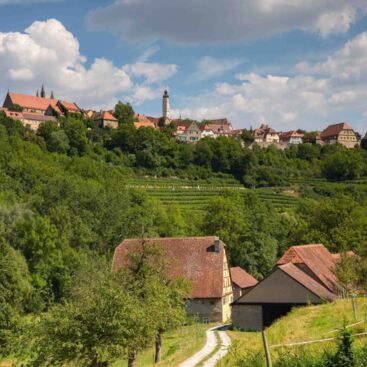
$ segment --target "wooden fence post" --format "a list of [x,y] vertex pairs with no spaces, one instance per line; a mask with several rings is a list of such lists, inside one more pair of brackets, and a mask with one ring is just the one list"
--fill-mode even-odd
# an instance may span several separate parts
[[355,299],[353,295],[352,296],[351,298],[352,304],[353,313],[355,321],[357,321],[356,308]]
[[266,359],[267,367],[272,367],[271,355],[270,352],[269,347],[268,345],[266,336],[264,331],[262,331],[262,337],[263,343]]

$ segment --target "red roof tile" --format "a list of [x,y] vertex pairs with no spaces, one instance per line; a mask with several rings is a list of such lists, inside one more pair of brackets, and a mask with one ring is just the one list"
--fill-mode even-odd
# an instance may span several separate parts
[[338,288],[338,283],[336,275],[332,272],[335,265],[335,261],[332,255],[323,244],[311,244],[309,245],[293,246],[289,248],[276,264],[279,265],[283,265],[287,263],[300,264],[305,265],[320,281],[326,287],[333,292]]
[[291,263],[288,263],[283,265],[279,266],[279,270],[280,269],[306,288],[320,298],[330,301],[336,300],[337,296],[308,275],[304,272]]
[[110,112],[106,111],[99,111],[101,112],[96,112],[93,117],[94,120],[104,120],[118,122],[118,121]]
[[56,101],[48,98],[43,98],[30,95],[21,94],[15,93],[9,93],[9,95],[13,104],[17,104],[24,108],[31,109],[46,111],[49,105],[56,102]]
[[[159,246],[163,251],[166,263],[168,273],[171,278],[184,278],[189,280],[192,284],[192,298],[221,298],[223,295],[223,264],[225,253],[225,249],[222,241],[219,253],[214,251],[214,242],[217,238],[213,236],[209,237],[168,238],[156,238],[145,240],[145,244],[153,244]],[[116,271],[123,266],[128,265],[128,254],[137,251],[141,251],[142,239],[126,239],[116,248],[113,259],[112,269]]]
[[240,288],[243,289],[255,286],[258,282],[258,281],[243,269],[240,267],[231,267],[230,270],[232,282]]
[[324,140],[331,137],[336,136],[342,131],[345,130],[352,130],[352,129],[348,123],[344,122],[342,123],[335,124],[333,125],[329,125],[321,134],[321,139]]
[[72,102],[65,101],[61,101],[61,100],[59,101],[62,106],[64,106],[65,109],[70,112],[79,112],[80,110],[76,104]]
[[145,116],[146,115],[140,114],[136,114],[135,117],[137,121],[133,123],[136,128],[147,127],[156,128],[157,125]]

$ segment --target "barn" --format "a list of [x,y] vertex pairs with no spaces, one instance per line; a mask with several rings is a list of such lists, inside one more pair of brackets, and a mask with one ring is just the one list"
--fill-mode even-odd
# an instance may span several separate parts
[[234,327],[247,331],[257,331],[262,330],[278,318],[287,314],[293,307],[311,304],[318,304],[335,300],[338,296],[338,282],[333,270],[340,256],[336,254],[332,254],[321,244],[314,244],[310,245],[293,246],[280,258],[275,267],[264,279],[232,304],[232,319]]

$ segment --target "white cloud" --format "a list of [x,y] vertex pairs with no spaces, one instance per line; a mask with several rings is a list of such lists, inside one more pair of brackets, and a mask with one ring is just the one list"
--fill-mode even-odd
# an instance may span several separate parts
[[146,83],[150,84],[151,83],[155,83],[163,81],[173,76],[177,71],[177,65],[171,64],[162,64],[154,63],[138,62],[138,63],[126,65],[123,69],[130,75],[140,78],[144,78]]
[[174,114],[200,119],[207,117],[219,117],[226,116],[234,121],[236,126],[254,126],[263,121],[269,121],[275,128],[284,130],[294,128],[321,129],[327,124],[334,121],[344,121],[347,116],[355,116],[355,129],[367,130],[367,123],[362,124],[366,108],[367,92],[366,88],[367,76],[365,70],[367,63],[367,32],[358,35],[321,62],[312,64],[304,62],[295,66],[295,71],[299,73],[295,76],[275,75],[262,75],[255,73],[244,73],[236,75],[238,83],[218,83],[211,92],[188,99],[186,104],[190,107],[180,110],[176,110]]
[[192,78],[192,79],[197,80],[204,80],[214,78],[222,75],[236,68],[243,63],[237,59],[222,59],[206,56],[199,60],[197,65],[197,69]]
[[[86,66],[86,58],[81,54],[78,40],[56,19],[35,22],[22,33],[16,32],[0,33],[0,74],[4,78],[2,84],[3,88],[9,88],[15,91],[33,93],[43,83],[47,88],[49,93],[52,89],[57,97],[72,100],[85,107],[105,106],[115,99],[135,94],[141,103],[145,97],[141,88],[134,79],[139,77],[138,83],[144,83],[146,88],[149,88],[149,83],[158,82],[166,79],[176,72],[176,66],[144,63],[119,66],[114,65],[112,61],[102,58],[94,59],[90,66]],[[145,92],[146,99],[152,99],[151,94]]]
[[187,0],[183,1],[161,0],[115,0],[111,5],[97,9],[88,15],[88,24],[91,29],[107,30],[120,34],[125,40],[130,41],[164,38],[170,41],[196,44],[203,42],[209,43],[247,41],[271,36],[296,29],[319,34],[324,37],[333,34],[346,32],[356,20],[367,12],[367,4],[365,0],[231,0]]

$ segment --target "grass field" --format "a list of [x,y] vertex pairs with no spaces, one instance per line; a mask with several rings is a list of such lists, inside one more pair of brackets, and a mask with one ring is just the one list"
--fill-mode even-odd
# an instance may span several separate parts
[[[351,324],[355,322],[353,314],[352,305],[350,300],[339,300],[333,303],[328,303],[323,305],[302,307],[293,309],[290,313],[273,324],[265,331],[270,346],[277,344],[291,343],[335,337],[337,333],[331,333],[329,332],[342,327],[345,319],[346,324]],[[250,332],[230,331],[229,334],[233,341],[233,345],[230,352],[219,365],[222,367],[232,367],[238,365],[245,356],[252,352],[258,353],[258,355],[263,355],[263,350],[261,334],[257,332]],[[298,347],[285,347],[288,348],[294,348],[308,352],[322,353],[326,347],[334,347],[336,342],[329,342]],[[367,304],[367,299],[361,298],[356,301],[357,318],[359,322],[364,320],[364,311]],[[362,323],[349,329],[354,333],[367,331],[366,325]],[[367,345],[367,338],[354,339],[356,346]],[[277,351],[285,348],[270,348],[273,360],[277,359]]]

